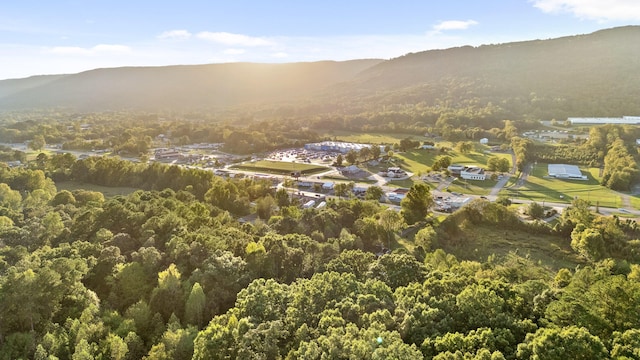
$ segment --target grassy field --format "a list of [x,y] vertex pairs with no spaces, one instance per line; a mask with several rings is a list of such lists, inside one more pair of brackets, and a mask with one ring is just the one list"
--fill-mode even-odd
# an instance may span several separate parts
[[254,162],[241,164],[231,167],[232,169],[245,170],[247,171],[262,172],[273,174],[287,175],[293,172],[299,172],[303,175],[309,175],[329,170],[329,168],[325,166],[313,164],[298,163],[264,160],[260,160]]
[[630,198],[631,206],[636,209],[640,209],[640,197],[638,196],[630,196]]
[[589,201],[593,204],[599,203],[600,206],[611,207],[617,207],[621,206],[622,201],[620,196],[616,192],[599,185],[599,169],[595,168],[587,169],[581,169],[583,173],[588,176],[588,180],[584,181],[578,180],[566,180],[551,178],[545,178],[547,175],[547,163],[538,163],[528,177],[524,185],[518,189],[509,188],[510,184],[502,190],[501,194],[509,196],[542,202],[543,201],[562,202],[569,203],[573,199],[577,197]]
[[515,251],[521,256],[527,256],[532,260],[553,271],[563,268],[573,268],[582,261],[572,249],[567,241],[555,236],[541,235],[534,235],[523,232],[510,230],[500,230],[484,226],[474,226],[473,229],[464,229],[460,236],[466,240],[456,246],[444,244],[443,249],[455,255],[461,260],[467,260],[486,261],[489,256],[494,254],[499,257],[506,256],[510,251]]
[[70,191],[82,189],[85,190],[100,192],[106,197],[111,197],[119,195],[127,195],[139,189],[134,188],[126,187],[109,187],[91,184],[83,183],[72,181],[62,181],[55,184],[58,190],[66,190]]
[[395,143],[399,143],[402,139],[409,138],[422,142],[430,139],[423,136],[411,134],[364,133],[344,131],[334,131],[329,133],[323,134],[323,136],[329,137],[338,141],[351,142],[369,144],[387,144],[391,145]]
[[497,181],[493,181],[489,179],[482,181],[465,180],[460,178],[458,178],[451,183],[448,187],[448,190],[452,192],[457,192],[466,194],[477,195],[489,195],[493,187],[496,185]]
[[435,159],[445,155],[451,157],[453,164],[475,165],[485,167],[489,158],[493,157],[506,158],[511,162],[511,155],[506,153],[493,153],[489,154],[482,152],[487,148],[483,146],[477,146],[478,149],[467,154],[463,154],[454,150],[448,151],[447,154],[441,154],[437,151],[433,150],[414,150],[395,154],[394,156],[397,160],[398,165],[404,169],[415,174],[424,173],[430,171]]

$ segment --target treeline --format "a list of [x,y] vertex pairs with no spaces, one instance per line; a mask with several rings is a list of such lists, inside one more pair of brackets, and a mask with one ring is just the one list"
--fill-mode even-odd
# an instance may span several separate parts
[[629,191],[633,183],[637,182],[640,171],[637,164],[637,151],[635,157],[629,152],[622,139],[617,139],[612,144],[604,160],[604,166],[603,177],[601,183],[606,186],[612,189],[617,190]]
[[1,145],[3,146],[0,146],[0,161],[7,162],[15,161],[19,161],[22,163],[26,162],[27,157],[25,153],[21,151],[17,150],[13,150],[12,148],[5,146]]
[[148,114],[129,112],[75,114],[40,112],[3,115],[3,127],[0,127],[0,142],[18,143],[30,142],[42,135],[45,144],[61,144],[63,149],[88,151],[108,149],[119,155],[136,156],[147,153],[154,146],[164,147],[181,146],[196,143],[224,143],[223,151],[240,154],[256,153],[291,147],[300,147],[306,143],[324,140],[323,134],[339,131],[373,132],[423,135],[428,134],[439,136],[448,141],[478,140],[485,137],[497,141],[507,141],[517,134],[518,129],[525,130],[538,127],[540,122],[531,120],[505,121],[508,117],[496,105],[471,102],[462,104],[444,102],[433,105],[422,103],[411,106],[391,106],[387,109],[376,111],[363,110],[354,114],[333,113],[317,115],[291,116],[272,113],[218,115],[204,114]]
[[171,147],[187,145],[195,143],[224,143],[224,150],[232,153],[245,154],[269,151],[280,148],[299,147],[306,143],[318,141],[320,137],[314,132],[309,130],[304,121],[276,118],[265,121],[255,121],[250,118],[227,120],[209,115],[144,114],[132,112],[120,112],[79,114],[27,112],[9,116],[5,114],[0,121],[3,125],[0,129],[0,142],[15,143],[29,142],[42,135],[45,144],[61,144],[62,148],[68,150],[95,150],[108,149],[119,155],[137,156],[148,153],[152,147]]
[[39,154],[35,167],[46,172],[57,181],[71,180],[91,184],[114,187],[128,187],[153,190],[171,189],[175,191],[186,190],[200,201],[214,201],[222,210],[228,210],[237,215],[247,214],[249,210],[249,203],[268,194],[273,194],[272,188],[272,182],[266,180],[247,178],[235,181],[222,179],[216,176],[210,171],[163,164],[155,162],[148,164],[131,162],[114,157],[94,156],[78,160],[70,154],[55,154],[51,156]]

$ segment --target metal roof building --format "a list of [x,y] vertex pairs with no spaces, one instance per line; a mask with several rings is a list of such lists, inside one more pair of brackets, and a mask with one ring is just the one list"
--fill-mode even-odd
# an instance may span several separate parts
[[606,118],[591,118],[571,117],[567,119],[572,125],[577,124],[628,124],[633,125],[640,124],[640,116],[624,116],[621,118],[608,117]]
[[561,179],[565,179],[588,180],[587,176],[583,175],[579,168],[575,165],[559,164],[548,164],[548,176]]

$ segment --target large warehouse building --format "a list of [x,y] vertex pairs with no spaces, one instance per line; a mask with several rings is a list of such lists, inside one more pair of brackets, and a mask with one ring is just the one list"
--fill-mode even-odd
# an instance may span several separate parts
[[548,176],[562,179],[587,180],[588,178],[587,176],[583,175],[579,168],[575,165],[559,164],[548,164]]
[[619,124],[636,125],[640,124],[640,116],[624,116],[621,118],[591,118],[571,117],[567,119],[572,125],[583,124]]

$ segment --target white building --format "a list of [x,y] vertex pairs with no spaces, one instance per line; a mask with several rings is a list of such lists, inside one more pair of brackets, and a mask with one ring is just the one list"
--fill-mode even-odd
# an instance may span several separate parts
[[406,176],[407,174],[405,171],[398,167],[389,167],[387,171],[387,175],[385,176],[392,178],[398,178]]
[[548,164],[548,176],[561,179],[586,180],[589,178],[587,176],[583,175],[579,168],[575,165],[559,164]]
[[455,175],[459,175],[461,172],[465,167],[465,165],[457,164],[453,164],[449,166],[448,165],[447,169],[451,174]]
[[579,124],[621,124],[636,125],[640,124],[640,116],[624,116],[621,118],[610,117],[596,118],[591,118],[571,117],[567,119],[572,125]]
[[486,145],[487,144],[488,144],[489,141],[488,138],[482,138],[479,140],[480,144]]
[[480,180],[484,181],[486,178],[486,174],[483,168],[476,166],[470,165],[456,164],[452,164],[447,168],[450,173],[455,176],[458,176],[464,179],[469,180]]
[[475,166],[467,166],[461,171],[460,172],[460,177],[467,180],[479,180],[483,181],[486,180],[486,174],[483,168],[482,168]]

